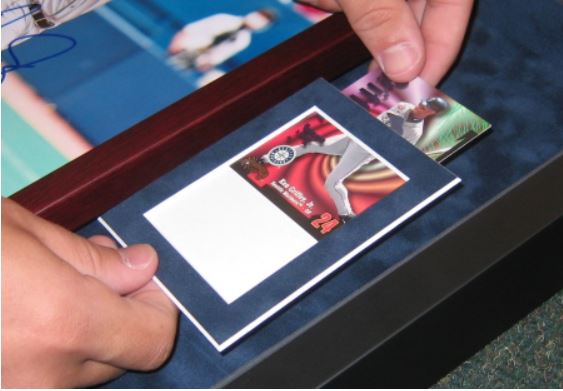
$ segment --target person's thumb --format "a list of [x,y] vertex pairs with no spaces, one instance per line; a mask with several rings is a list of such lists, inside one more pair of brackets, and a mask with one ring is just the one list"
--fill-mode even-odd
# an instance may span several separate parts
[[102,236],[97,236],[88,240],[69,231],[60,226],[38,217],[16,203],[8,199],[2,199],[2,210],[3,216],[10,216],[13,225],[24,227],[30,233],[34,234],[39,241],[61,259],[69,264],[82,274],[94,277],[119,294],[128,294],[135,291],[144,286],[151,280],[158,266],[158,258],[156,252],[151,246],[144,244],[133,245],[122,249],[117,249],[115,242],[108,237]]
[[73,252],[75,256],[69,257],[59,255],[83,274],[96,278],[115,291],[121,294],[128,294],[146,285],[152,278],[158,266],[158,258],[154,249],[146,244],[138,244],[123,248],[116,249],[94,243],[94,242],[79,238],[82,243],[78,244]]
[[88,240],[63,229],[58,226],[46,222],[43,231],[47,228],[52,231],[48,241],[44,241],[51,250],[63,260],[71,265],[82,274],[96,278],[114,291],[122,295],[131,293],[146,285],[152,278],[158,266],[158,258],[154,249],[146,244],[138,244],[129,246],[125,248],[118,248],[109,237],[97,236]]
[[376,62],[386,75],[391,79],[398,82],[408,82],[415,78],[422,70],[425,60],[425,52],[423,38],[415,17],[406,1],[398,0],[338,0],[352,27],[373,56]]

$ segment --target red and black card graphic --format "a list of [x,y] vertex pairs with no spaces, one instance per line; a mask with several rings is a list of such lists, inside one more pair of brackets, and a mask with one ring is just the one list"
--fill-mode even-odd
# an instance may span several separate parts
[[404,184],[409,179],[316,107],[312,108],[301,116],[274,132],[255,149],[230,166],[266,197],[307,231],[317,238],[321,238],[352,219]]

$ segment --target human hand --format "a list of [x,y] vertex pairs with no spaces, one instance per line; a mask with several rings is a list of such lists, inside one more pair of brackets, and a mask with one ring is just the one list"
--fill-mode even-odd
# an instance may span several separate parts
[[449,69],[458,55],[467,27],[474,0],[302,0],[298,1],[330,11],[344,11],[352,27],[374,57],[375,61],[390,79],[399,82],[407,82],[418,76],[435,86]]
[[177,309],[151,280],[159,261],[155,252],[149,245],[135,245],[119,250],[109,237],[97,236],[87,240],[34,215],[9,199],[2,200],[2,387],[72,387],[98,384],[121,374],[125,369],[148,370],[157,368],[166,360],[172,349],[177,321]]

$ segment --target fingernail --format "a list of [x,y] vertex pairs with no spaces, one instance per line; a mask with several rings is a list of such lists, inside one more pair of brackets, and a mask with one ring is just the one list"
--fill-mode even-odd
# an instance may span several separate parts
[[413,65],[417,63],[419,56],[418,50],[409,43],[400,43],[386,49],[383,52],[376,56],[376,60],[384,72],[391,75],[400,74],[410,69]]
[[152,247],[147,245],[139,244],[140,245],[135,245],[124,248],[118,250],[121,256],[122,261],[128,268],[136,270],[142,270],[147,268],[154,261],[155,257],[155,252]]

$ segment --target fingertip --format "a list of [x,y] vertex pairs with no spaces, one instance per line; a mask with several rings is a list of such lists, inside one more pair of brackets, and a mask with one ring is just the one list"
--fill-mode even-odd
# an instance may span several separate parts
[[108,262],[106,267],[103,273],[99,273],[95,276],[119,294],[128,294],[137,290],[146,285],[154,275],[158,267],[158,257],[156,252],[153,247],[147,244],[135,244],[124,248],[120,248],[116,250],[118,262]]
[[375,62],[390,79],[399,82],[408,82],[415,78],[419,74],[423,67],[424,61],[424,52],[421,47],[410,42],[402,42],[386,48],[374,56]]
[[430,66],[425,66],[425,68],[420,75],[421,78],[430,85],[436,87],[439,83],[443,76],[447,71],[447,69],[442,70],[442,69],[435,70],[435,69],[430,68]]
[[135,244],[124,248],[118,249],[122,262],[129,268],[135,270],[144,270],[151,269],[154,273],[158,266],[158,257],[154,248],[147,244]]
[[425,46],[421,31],[414,14],[406,1],[386,0],[373,1],[369,0],[340,0],[341,5],[352,27],[371,54],[381,70],[392,80],[399,82],[408,82],[418,76],[423,67],[425,59]]

